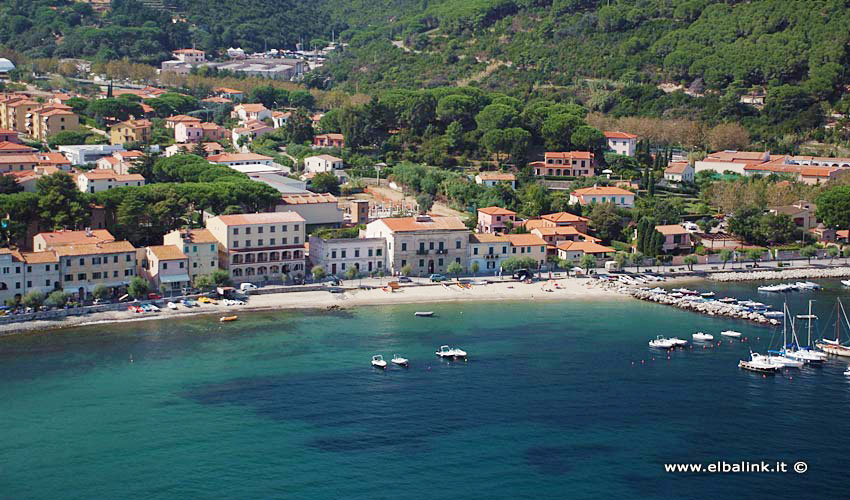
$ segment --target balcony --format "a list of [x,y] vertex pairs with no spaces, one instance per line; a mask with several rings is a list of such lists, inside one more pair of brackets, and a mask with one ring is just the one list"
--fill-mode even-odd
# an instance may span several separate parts
[[425,249],[419,249],[416,251],[416,255],[428,255],[429,251]]
[[448,249],[443,248],[445,249],[440,249],[436,250],[436,254],[439,254],[444,255],[448,253]]

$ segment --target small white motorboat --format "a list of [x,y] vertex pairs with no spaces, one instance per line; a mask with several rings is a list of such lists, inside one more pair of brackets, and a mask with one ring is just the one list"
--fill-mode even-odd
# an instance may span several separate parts
[[168,308],[172,310],[176,310],[177,308],[177,304],[173,302],[168,302],[167,305]]
[[702,292],[704,293],[700,293],[700,296],[704,298],[710,298],[715,296],[715,293],[713,292]]
[[842,285],[850,287],[850,280],[841,280]]
[[649,340],[649,347],[653,348],[668,349],[673,348],[675,345],[671,340],[659,335],[653,340]]
[[466,358],[467,356],[467,352],[461,349],[458,348],[454,348],[456,349],[453,349],[454,355],[454,357],[459,358]]
[[415,316],[420,317],[430,317],[434,315],[434,311],[417,311],[416,313],[415,311]]
[[767,361],[781,368],[802,368],[804,364],[802,361],[797,360],[789,358],[778,353],[774,351],[768,351],[768,355],[766,357]]
[[769,361],[767,357],[751,351],[751,360],[739,360],[739,367],[751,371],[767,374],[774,374],[780,370],[780,366],[776,365]]
[[743,335],[741,334],[743,333],[735,331],[731,330],[725,330],[727,331],[722,331],[720,335],[733,338],[739,338]]
[[439,350],[435,352],[436,355],[442,358],[449,358],[454,357],[454,350],[452,349],[447,345],[442,345],[444,346],[440,346]]
[[371,361],[371,365],[376,368],[383,369],[387,368],[387,362],[383,359],[382,355],[374,355]]
[[674,346],[683,346],[687,345],[688,342],[686,340],[677,338],[678,337],[673,337],[669,339],[668,340],[673,343]]
[[737,299],[730,297],[722,297],[724,298],[718,299],[719,302],[724,303],[733,303],[737,302]]
[[409,362],[407,358],[402,357],[397,354],[394,354],[392,359],[391,360],[392,363],[397,365],[400,366],[407,367]]
[[850,376],[850,365],[848,365],[848,366],[844,373],[845,376]]
[[697,332],[692,335],[693,340],[696,341],[700,341],[702,342],[707,341],[713,341],[714,338],[713,335],[702,332]]

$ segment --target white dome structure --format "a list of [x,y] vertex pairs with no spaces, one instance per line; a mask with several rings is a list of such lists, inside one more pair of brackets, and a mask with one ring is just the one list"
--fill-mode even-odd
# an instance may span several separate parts
[[11,71],[15,69],[15,65],[8,59],[4,58],[0,58],[0,73],[7,72]]

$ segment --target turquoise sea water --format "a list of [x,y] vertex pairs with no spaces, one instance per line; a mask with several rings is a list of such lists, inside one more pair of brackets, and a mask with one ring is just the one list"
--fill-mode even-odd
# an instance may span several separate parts
[[[286,312],[243,315],[238,322],[221,325],[211,318],[92,327],[0,339],[0,499],[98,498],[618,498],[846,498],[850,379],[841,375],[847,363],[832,360],[824,366],[765,378],[738,370],[737,361],[746,355],[748,344],[724,342],[715,348],[678,350],[670,357],[649,351],[646,342],[658,334],[689,336],[698,329],[716,334],[727,328],[741,329],[762,352],[775,331],[744,323],[701,316],[649,303],[618,299],[607,301],[472,303],[362,308],[351,312]],[[788,461],[788,474],[672,474],[663,471],[663,463],[708,462]],[[800,314],[807,298],[817,298],[816,309],[826,323],[839,288],[834,282],[825,291],[787,296]],[[375,354],[402,354],[412,360],[410,369],[373,370],[368,361]],[[780,305],[784,296],[756,294],[752,285],[703,285],[724,294],[757,297]],[[442,362],[433,351],[445,342],[469,351],[469,362]],[[436,318],[413,318],[416,309],[435,309]],[[808,462],[805,475],[789,471],[796,461]]]

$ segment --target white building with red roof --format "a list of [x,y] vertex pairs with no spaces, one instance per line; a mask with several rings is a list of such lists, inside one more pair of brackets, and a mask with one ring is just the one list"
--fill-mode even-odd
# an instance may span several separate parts
[[637,135],[616,131],[605,131],[604,135],[606,139],[608,148],[621,155],[634,156],[635,154],[637,142]]
[[475,177],[475,183],[489,187],[492,187],[502,183],[508,183],[514,190],[516,187],[516,177],[513,173],[495,172],[479,172]]
[[634,208],[635,193],[617,187],[607,186],[595,186],[576,190],[570,192],[570,203],[574,203],[578,202],[582,205],[587,205],[597,203],[612,203],[621,208]]
[[469,237],[471,232],[459,217],[445,217],[426,215],[420,215],[414,217],[384,218],[368,223],[365,232],[366,238],[385,238],[387,242],[387,267],[394,273],[400,273],[402,269],[409,265],[414,275],[425,276],[435,273],[445,273],[451,262],[457,262],[467,269]]
[[695,176],[694,167],[687,162],[671,162],[664,172],[664,179],[671,182],[678,183],[686,182],[693,183]]

